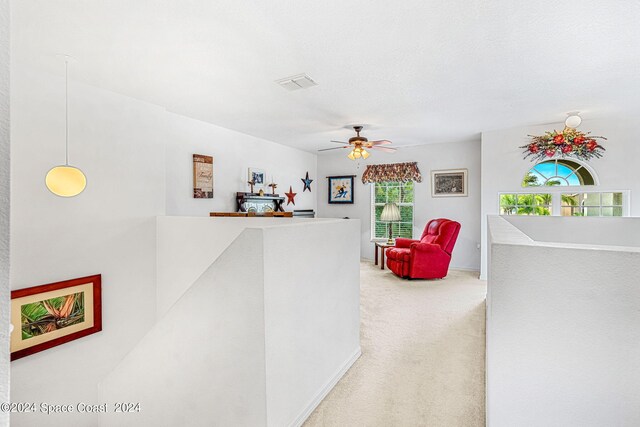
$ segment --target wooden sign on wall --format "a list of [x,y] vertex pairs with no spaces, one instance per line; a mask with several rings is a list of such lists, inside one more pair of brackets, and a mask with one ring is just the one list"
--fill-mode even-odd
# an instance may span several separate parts
[[204,198],[209,199],[213,198],[213,157],[204,155],[194,154],[193,157],[193,198]]

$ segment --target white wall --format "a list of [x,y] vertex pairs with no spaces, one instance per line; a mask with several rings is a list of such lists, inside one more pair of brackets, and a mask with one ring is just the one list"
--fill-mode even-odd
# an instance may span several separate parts
[[[9,0],[0,0],[0,7],[0,402],[9,402],[9,299],[10,295],[9,276],[9,220],[10,202],[9,198],[10,192],[10,162],[9,99],[10,85],[9,54],[10,50],[9,41]],[[9,414],[0,410],[0,425],[8,424]]]
[[[258,138],[174,114],[168,113],[168,139],[166,160],[167,214],[200,216],[207,215],[212,211],[236,211],[235,194],[239,191],[250,191],[247,183],[249,166],[265,170],[268,179],[272,177],[278,185],[276,192],[282,196],[288,191],[290,184],[296,194],[295,205],[284,206],[287,211],[295,209],[316,209],[317,178],[316,169],[316,155],[298,150]],[[214,156],[214,199],[193,199],[192,157],[193,153]],[[311,191],[303,191],[302,179],[307,171],[314,181],[311,185]],[[272,188],[265,188],[265,192],[270,193]]]
[[[522,150],[517,147],[528,143],[527,135],[539,135],[549,130],[561,130],[564,124],[551,124],[490,131],[482,133],[482,199],[481,214],[482,248],[481,277],[486,276],[486,216],[499,213],[499,206],[498,192],[522,191],[521,183],[525,173],[535,164],[528,160],[523,160]],[[630,211],[632,216],[640,216],[640,198],[636,195],[640,190],[640,177],[635,166],[640,163],[640,146],[636,141],[635,118],[616,117],[607,119],[588,119],[583,121],[580,127],[580,131],[591,131],[593,135],[608,137],[602,144],[607,148],[603,158],[594,160],[589,163],[599,177],[600,185],[596,187],[592,186],[586,188],[599,191],[614,190],[631,190],[631,198]]]
[[[219,257],[211,259],[206,269],[139,343],[107,377],[101,386],[100,400],[105,402],[128,401],[141,402],[142,412],[128,415],[110,413],[100,416],[101,425],[170,426],[299,426],[360,354],[358,221],[330,220],[269,220],[232,218],[245,228]],[[220,223],[204,222],[199,218],[169,218],[161,218],[163,225],[159,229],[159,240],[182,244],[174,236],[189,234],[195,228],[219,230]],[[205,239],[191,239],[181,245],[210,255]],[[169,268],[177,270],[199,269],[197,262],[174,263]],[[166,410],[180,404],[186,405],[185,410]],[[164,261],[164,249],[160,247],[159,262]],[[179,271],[174,277],[185,277]]]
[[[243,218],[215,217],[203,217],[199,218],[189,217],[168,216],[157,218],[157,318],[163,316],[168,310],[196,280],[248,226],[257,227],[272,225],[282,225],[284,220],[288,224],[312,221],[306,218],[252,218],[248,220]],[[185,236],[197,236],[197,238],[185,238]]]
[[[100,387],[100,402],[139,402],[142,410],[131,414],[119,414],[112,411],[100,415],[100,426],[208,426],[214,424],[224,426],[262,426],[266,425],[265,380],[263,250],[261,230],[251,229],[244,232],[205,272],[154,326],[116,368],[106,376]],[[246,257],[254,261],[254,269],[243,268]],[[201,247],[204,242],[196,240],[191,243]]]
[[624,218],[606,217],[553,217],[531,216],[513,216],[504,216],[504,218],[534,240],[544,242],[575,243],[585,244],[640,247],[640,222],[636,218],[628,217]]
[[358,237],[360,225],[357,220],[312,221],[291,226],[274,226],[264,229],[265,257],[265,339],[268,427],[300,426],[360,355],[360,273]]
[[[416,161],[423,177],[422,183],[415,183],[414,231],[414,238],[419,238],[427,222],[432,219],[442,217],[459,221],[462,226],[453,254],[451,267],[464,269],[479,270],[480,262],[480,250],[476,247],[480,242],[480,222],[478,216],[480,205],[480,141],[472,141],[442,144],[434,144],[414,147],[400,148],[394,155],[373,150],[371,156],[365,161],[356,162],[348,159],[344,150],[336,150],[330,154],[318,155],[318,216],[323,217],[346,217],[361,219],[361,257],[367,259],[374,259],[374,245],[371,241],[371,206],[370,185],[365,185],[360,181],[367,164],[395,163]],[[454,169],[468,168],[469,197],[431,198],[431,170]],[[357,174],[355,181],[355,203],[351,205],[330,205],[327,201],[328,183],[327,176]]]
[[[77,402],[97,399],[97,384],[138,341],[156,320],[156,216],[165,214],[168,204],[174,214],[207,215],[209,211],[233,209],[235,191],[246,189],[233,184],[246,174],[247,165],[239,153],[255,151],[257,166],[274,172],[281,157],[285,177],[300,179],[308,168],[313,179],[315,171],[314,155],[228,131],[166,112],[163,108],[75,82],[72,64],[69,95],[70,129],[69,153],[70,163],[84,170],[88,181],[87,189],[78,197],[65,199],[52,195],[44,185],[44,176],[51,167],[64,162],[64,94],[63,63],[59,62],[60,74],[54,75],[34,69],[29,63],[13,61],[11,91],[12,113],[12,161],[11,288],[15,289],[98,273],[103,274],[103,332],[12,362],[12,398],[21,401],[44,401]],[[216,156],[216,198],[212,201],[193,200],[191,182],[192,171],[191,154],[199,151]],[[19,414],[12,416],[12,424],[18,426],[45,422],[50,425],[83,426],[93,423],[95,416],[74,414],[45,417]],[[275,155],[264,154],[271,164],[258,163],[262,144]],[[315,194],[300,198],[308,208],[314,208]],[[208,140],[217,148],[207,149]],[[197,151],[185,148],[193,143]],[[225,143],[235,149],[222,148]]]
[[[489,221],[490,264],[487,301],[487,425],[491,427],[514,426],[640,426],[640,395],[637,390],[640,379],[640,290],[637,279],[640,275],[640,248],[600,247],[578,244],[549,244],[532,241],[502,217],[490,216]],[[551,228],[563,227],[562,221],[550,221]],[[581,234],[591,231],[585,222]],[[612,218],[613,222],[629,220]],[[631,220],[640,223],[640,217]]]
[[[166,114],[161,108],[71,81],[69,90],[70,134],[69,150],[70,162],[85,171],[88,182],[86,190],[76,198],[66,199],[51,194],[44,185],[44,176],[51,167],[64,161],[64,80],[62,75],[53,76],[13,63],[11,89],[12,119],[11,288],[16,289],[94,274],[102,273],[103,331],[43,352],[12,362],[12,400],[23,402],[97,402],[97,384],[146,332],[155,320],[155,216],[163,214],[165,205],[163,127]],[[12,414],[12,426],[50,425],[83,426],[96,424],[96,416],[79,414],[50,416],[29,414]]]

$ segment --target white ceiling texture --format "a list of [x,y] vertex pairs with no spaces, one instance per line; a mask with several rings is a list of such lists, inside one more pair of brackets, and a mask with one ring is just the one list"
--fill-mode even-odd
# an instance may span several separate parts
[[[345,124],[366,124],[363,135],[371,139],[390,139],[398,146],[477,139],[483,130],[562,121],[568,111],[579,110],[586,119],[623,113],[632,115],[640,111],[640,2],[628,0],[523,0],[384,0],[275,0],[253,1],[229,0],[16,0],[12,2],[12,42],[14,59],[62,72],[62,64],[51,60],[54,53],[68,53],[79,59],[70,73],[72,78],[162,106],[167,110],[308,151],[336,146],[327,141],[352,137]],[[290,92],[277,85],[274,80],[306,72],[319,86]]]

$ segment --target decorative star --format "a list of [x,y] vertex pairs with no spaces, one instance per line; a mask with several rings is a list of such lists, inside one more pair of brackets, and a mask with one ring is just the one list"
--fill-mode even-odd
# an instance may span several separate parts
[[303,192],[307,190],[308,189],[310,193],[311,191],[311,190],[310,186],[313,181],[312,179],[309,179],[309,175],[307,171],[306,173],[306,177],[305,178],[301,178],[304,184],[304,187]]
[[288,193],[284,193],[287,197],[287,205],[291,203],[293,203],[295,206],[295,201],[294,199],[297,194],[297,193],[292,192],[292,188],[290,185],[290,189]]

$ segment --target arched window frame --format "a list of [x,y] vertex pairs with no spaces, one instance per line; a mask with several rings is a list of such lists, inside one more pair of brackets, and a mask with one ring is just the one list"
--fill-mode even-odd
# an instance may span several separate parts
[[[559,216],[565,216],[562,211],[567,211],[570,207],[563,201],[566,197],[577,193],[586,198],[588,196],[598,194],[597,198],[600,200],[600,205],[590,205],[587,210],[595,209],[600,212],[603,212],[604,208],[611,210],[616,209],[621,212],[621,216],[630,216],[630,190],[627,189],[611,188],[607,186],[602,187],[598,176],[594,169],[589,165],[583,162],[572,159],[563,159],[546,159],[529,168],[522,176],[519,190],[511,191],[502,191],[498,193],[498,210],[503,211],[501,200],[503,195],[514,196],[519,199],[519,196],[530,196],[539,195],[547,197],[551,196],[551,204],[542,205],[538,203],[537,208],[531,209],[531,206],[521,206],[517,205],[512,207],[518,210],[519,207],[528,208],[531,212],[526,212],[522,214],[540,215],[536,209],[539,208],[545,208],[550,211],[544,215]],[[589,173],[593,181],[593,184],[578,185],[554,185],[550,186],[546,185],[522,186],[523,178],[533,169],[538,165],[545,162],[552,160],[557,164],[564,161],[574,163],[580,165],[577,168],[569,167],[576,170],[584,168],[585,171]],[[604,202],[604,196],[612,193],[622,193],[622,205],[617,205],[613,207]],[[602,213],[600,214],[603,216],[609,216]]]
[[[573,187],[588,187],[599,186],[600,182],[597,174],[593,168],[587,163],[574,159],[549,159],[536,163],[533,167],[529,168],[523,176],[523,180],[522,187],[529,189],[537,187],[543,187],[548,188],[556,186],[547,186],[546,183],[551,180],[555,179],[567,182],[567,185],[561,185],[557,186],[562,188]],[[582,169],[587,172],[594,184],[588,184],[572,185],[568,183],[568,179],[572,174],[579,178],[582,183],[583,180],[581,174],[577,173]],[[528,176],[533,171],[546,179],[545,181],[539,185],[535,186],[524,186],[524,178]],[[554,161],[555,165],[555,175],[547,177],[535,168],[542,164],[549,163]],[[571,173],[565,176],[560,176],[558,173],[558,164],[570,169]],[[571,163],[578,165],[578,167],[574,167]]]

